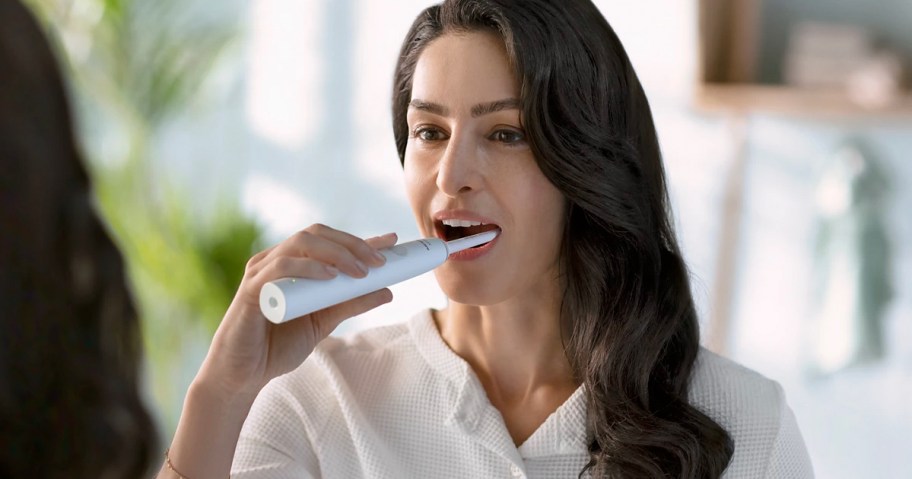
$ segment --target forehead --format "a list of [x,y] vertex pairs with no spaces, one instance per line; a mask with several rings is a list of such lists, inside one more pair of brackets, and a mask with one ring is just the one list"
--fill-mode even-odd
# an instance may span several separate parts
[[458,108],[482,102],[496,101],[506,98],[519,98],[519,84],[510,65],[505,47],[500,37],[490,32],[470,32],[468,33],[448,33],[430,43],[421,54],[417,63],[412,83],[412,98],[443,104]]

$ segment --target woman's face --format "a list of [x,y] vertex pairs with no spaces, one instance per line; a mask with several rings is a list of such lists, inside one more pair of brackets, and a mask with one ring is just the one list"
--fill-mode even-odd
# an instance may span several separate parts
[[565,201],[561,193],[546,178],[537,165],[522,127],[519,102],[520,85],[511,68],[502,40],[489,32],[446,34],[427,46],[419,58],[413,78],[412,95],[407,117],[409,135],[404,164],[408,196],[422,234],[448,240],[498,226],[502,230],[497,239],[483,247],[453,256],[434,272],[442,289],[454,302],[477,305],[491,305],[512,299],[539,298],[552,292],[557,280],[557,264],[564,221]]

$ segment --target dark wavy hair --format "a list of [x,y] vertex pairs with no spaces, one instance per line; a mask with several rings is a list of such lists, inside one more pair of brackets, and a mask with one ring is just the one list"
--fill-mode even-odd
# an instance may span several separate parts
[[138,321],[125,280],[123,260],[93,210],[89,181],[76,146],[64,86],[54,57],[38,23],[18,1],[4,0],[0,2],[0,196],[0,356],[0,477],[85,478],[136,478],[148,473],[157,443],[155,428],[138,392],[141,349]]
[[392,110],[395,139],[400,159],[404,164],[408,133],[406,118],[416,63],[425,46],[443,34],[488,30],[502,37],[514,70],[521,81],[521,119],[539,168],[568,200],[561,255],[562,300],[561,320],[569,336],[562,339],[575,376],[586,386],[590,461],[579,475],[588,472],[597,477],[656,477],[715,478],[721,475],[733,456],[734,444],[724,428],[687,402],[690,377],[700,348],[698,324],[687,272],[673,229],[657,135],[646,96],[621,43],[598,9],[588,0],[450,0],[424,10],[414,22],[403,44],[395,73]]

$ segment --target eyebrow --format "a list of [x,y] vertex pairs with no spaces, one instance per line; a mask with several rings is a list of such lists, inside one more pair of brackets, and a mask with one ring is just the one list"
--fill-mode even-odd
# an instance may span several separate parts
[[[471,109],[471,116],[474,118],[501,111],[511,109],[520,109],[520,104],[519,99],[511,98],[485,103],[474,105]],[[418,99],[414,99],[409,103],[409,107],[419,110],[445,117],[449,115],[449,109],[439,104]]]

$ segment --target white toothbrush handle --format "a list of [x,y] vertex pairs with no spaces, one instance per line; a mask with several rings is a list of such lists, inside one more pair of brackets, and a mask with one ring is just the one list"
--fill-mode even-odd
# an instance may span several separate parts
[[370,269],[367,276],[363,278],[354,278],[341,273],[333,279],[321,280],[302,278],[284,278],[269,282],[262,287],[259,300],[262,313],[273,323],[282,323],[343,302],[417,276],[433,269],[446,261],[448,255],[446,243],[440,239],[428,238],[409,242],[380,250],[387,260],[383,266]]

